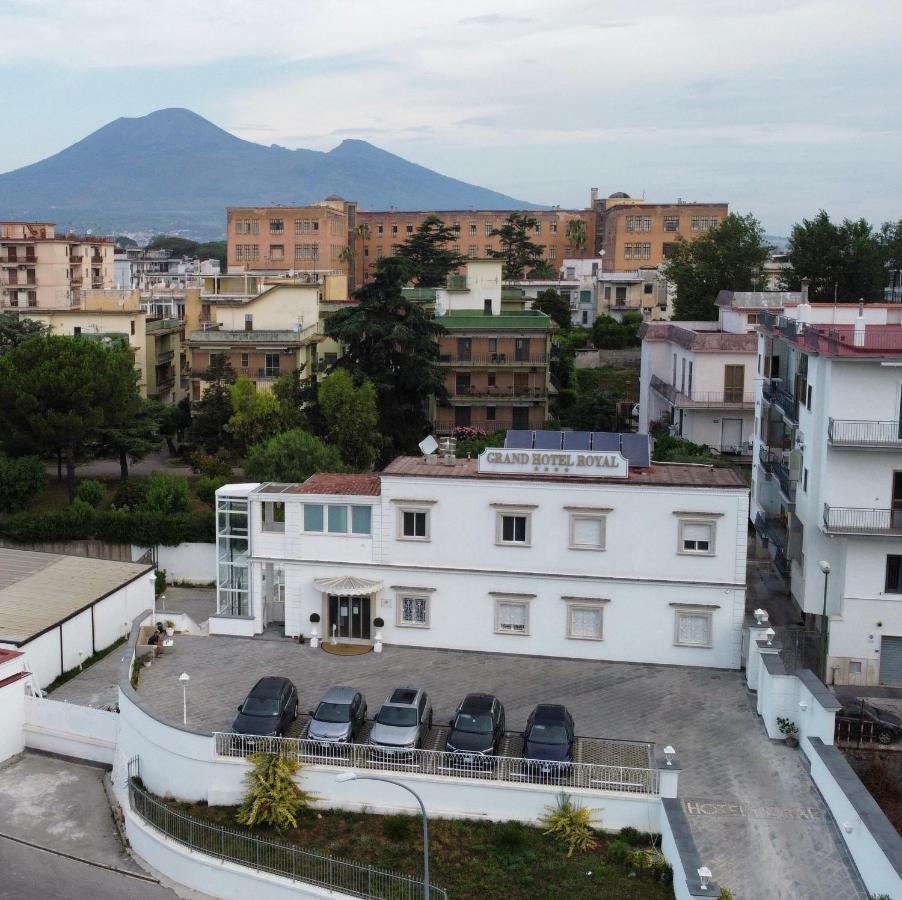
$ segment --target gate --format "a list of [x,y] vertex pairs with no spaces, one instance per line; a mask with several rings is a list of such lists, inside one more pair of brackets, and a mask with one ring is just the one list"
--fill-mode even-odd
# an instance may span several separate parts
[[787,672],[795,672],[805,668],[819,674],[821,646],[821,634],[817,629],[791,626],[774,626],[776,638],[783,646],[782,655],[784,666]]

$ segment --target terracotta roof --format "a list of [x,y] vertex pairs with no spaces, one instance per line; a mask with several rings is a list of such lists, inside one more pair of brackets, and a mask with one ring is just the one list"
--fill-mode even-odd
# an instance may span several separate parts
[[433,463],[426,463],[423,457],[397,457],[382,472],[382,476],[403,476],[475,478],[483,480],[548,481],[576,483],[613,485],[617,484],[748,489],[747,484],[733,468],[698,465],[672,464],[654,464],[644,469],[631,468],[628,478],[599,478],[545,475],[513,475],[493,473],[479,473],[477,459],[456,459],[454,465],[445,465],[439,460]]
[[290,493],[309,494],[379,496],[381,492],[380,475],[373,474],[315,473],[302,484],[292,489]]
[[695,352],[730,352],[753,353],[757,348],[757,334],[753,332],[745,333],[733,333],[714,330],[710,331],[693,329],[690,323],[667,322],[669,323],[645,323],[641,326],[639,334],[643,340],[662,341],[673,343]]

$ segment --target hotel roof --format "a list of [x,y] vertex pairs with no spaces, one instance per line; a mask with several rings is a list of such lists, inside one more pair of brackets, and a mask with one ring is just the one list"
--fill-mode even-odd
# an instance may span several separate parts
[[93,604],[152,570],[150,565],[0,548],[0,642],[21,645],[88,608]]
[[309,494],[344,495],[367,496],[379,496],[381,492],[380,475],[374,474],[315,473],[304,482],[284,492],[290,493]]

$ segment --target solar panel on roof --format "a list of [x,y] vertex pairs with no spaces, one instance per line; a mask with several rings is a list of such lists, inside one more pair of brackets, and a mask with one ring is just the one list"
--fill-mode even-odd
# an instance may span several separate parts
[[534,448],[541,450],[561,450],[561,431],[535,431],[535,437]]
[[591,443],[591,432],[583,431],[573,431],[571,432],[564,432],[564,440],[563,449],[577,451],[589,451]]
[[640,467],[647,468],[650,464],[650,442],[648,434],[638,433],[626,433],[622,435],[622,453],[628,460],[631,467]]
[[592,437],[592,449],[595,451],[620,451],[621,445],[619,433],[603,432],[593,432]]
[[509,430],[506,435],[504,448],[511,449],[532,449],[533,431],[519,430]]

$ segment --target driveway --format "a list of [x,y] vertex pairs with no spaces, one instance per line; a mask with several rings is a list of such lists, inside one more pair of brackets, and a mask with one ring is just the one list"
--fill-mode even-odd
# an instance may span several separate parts
[[181,723],[182,697],[178,677],[183,670],[189,674],[188,723],[214,730],[229,730],[237,706],[258,678],[268,673],[289,676],[298,687],[302,711],[313,707],[328,688],[339,683],[356,686],[366,692],[371,716],[394,686],[421,685],[432,695],[437,723],[449,720],[461,698],[470,691],[493,691],[506,706],[508,729],[521,730],[532,707],[539,702],[565,703],[572,712],[580,735],[673,744],[683,765],[679,789],[702,860],[740,900],[850,900],[867,897],[826,808],[805,769],[801,752],[768,739],[754,710],[754,701],[739,672],[608,662],[592,662],[386,646],[384,653],[340,658],[290,641],[184,636],[177,639],[175,651],[141,672],[139,690],[166,721]]

